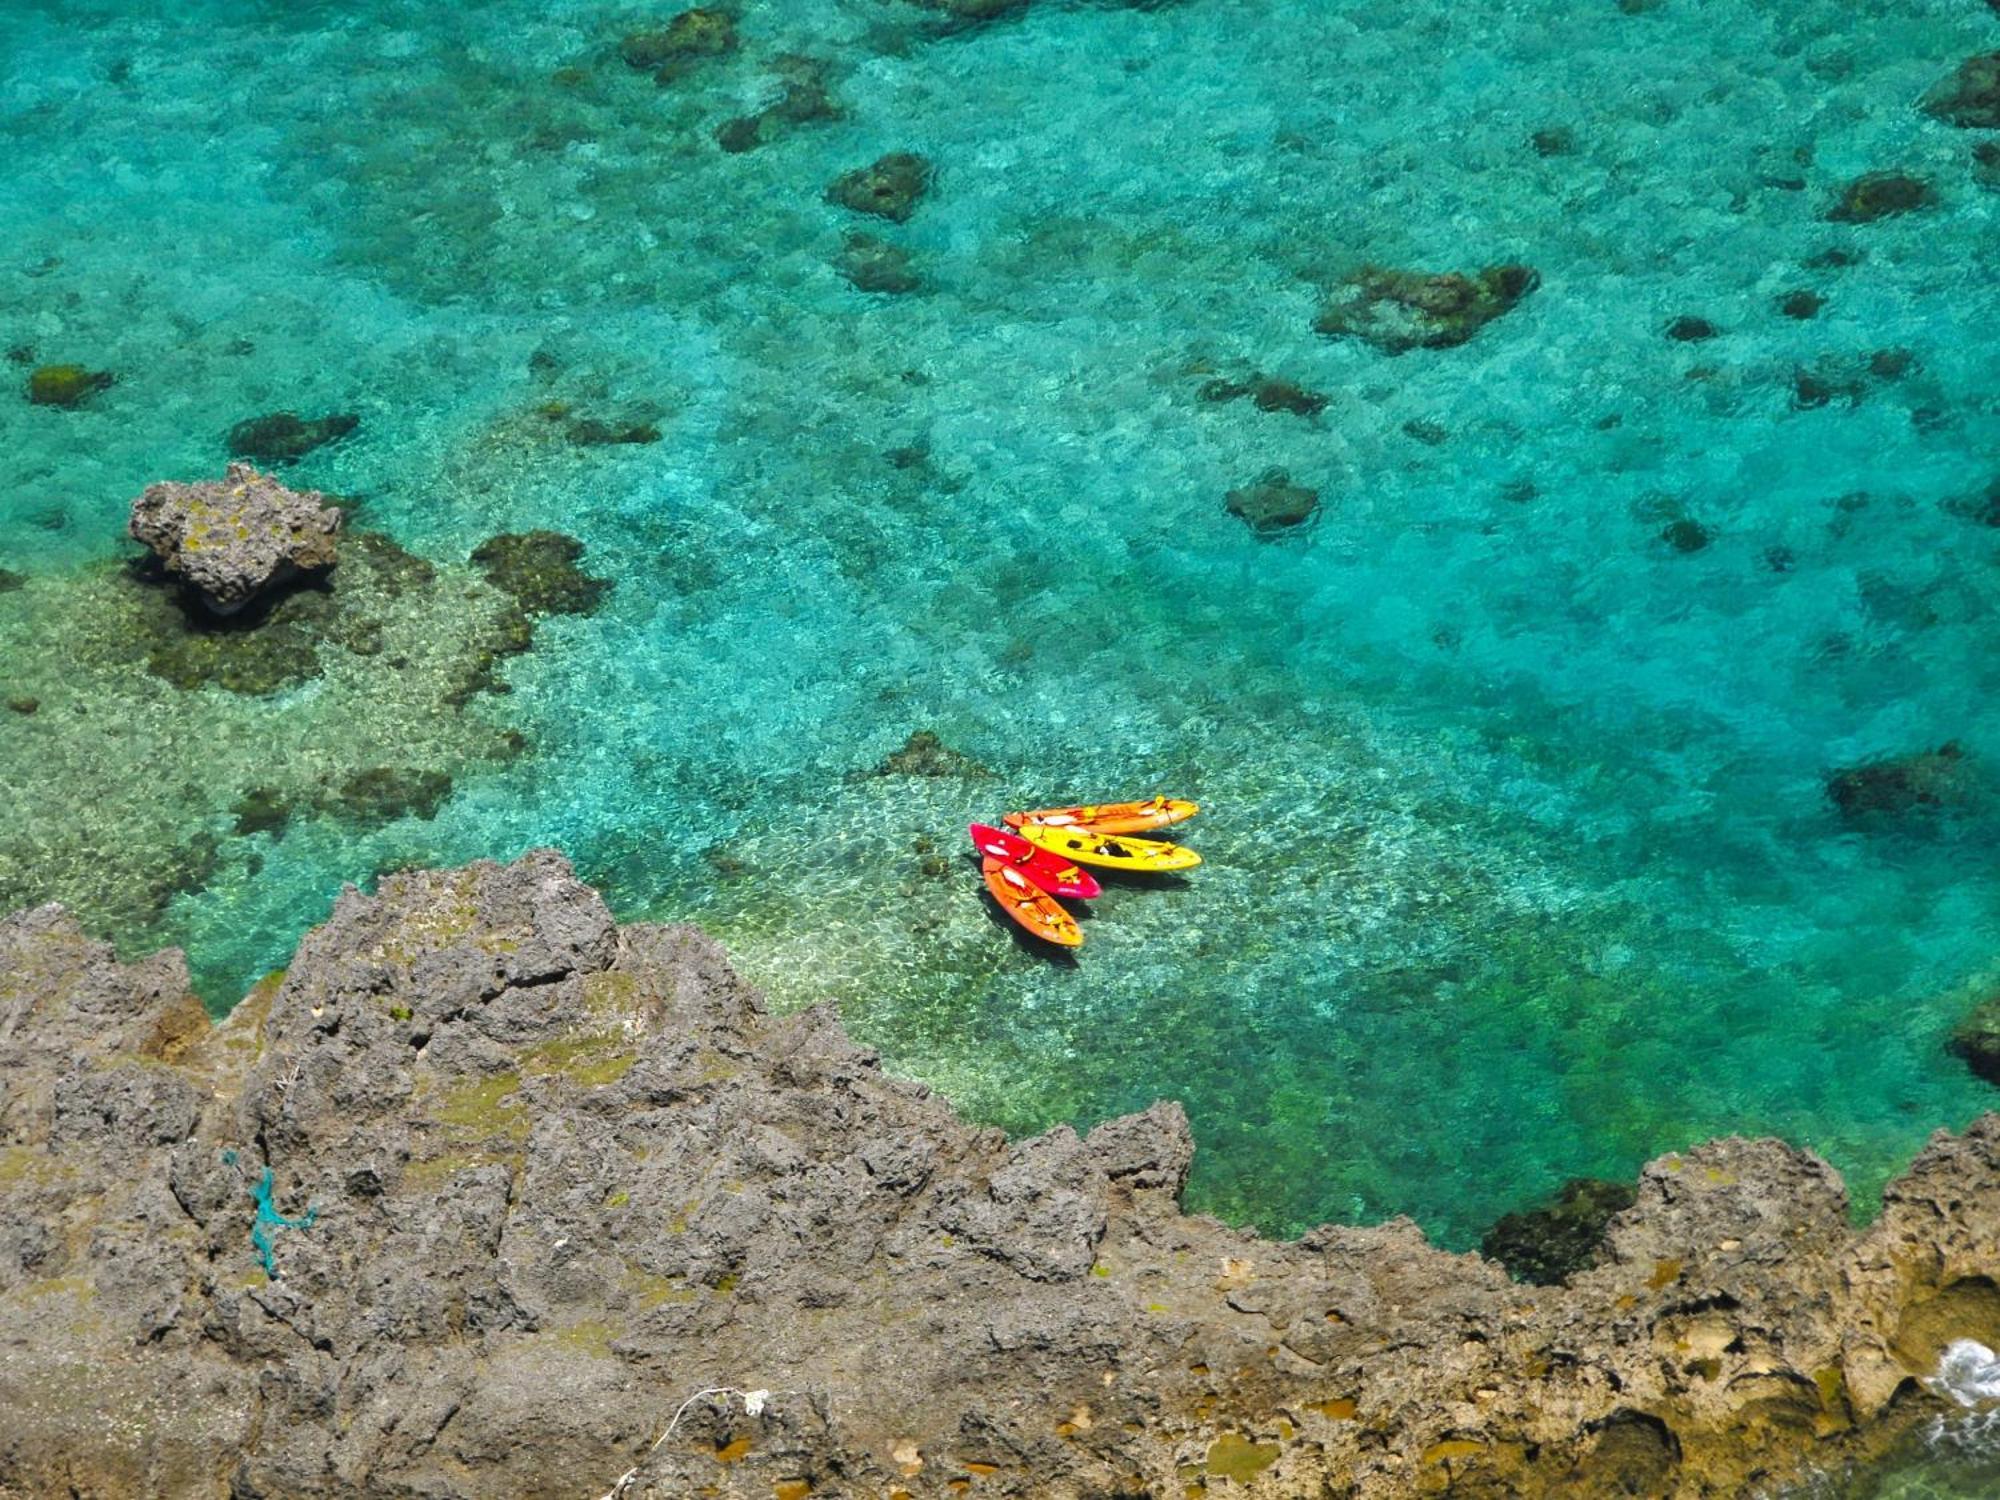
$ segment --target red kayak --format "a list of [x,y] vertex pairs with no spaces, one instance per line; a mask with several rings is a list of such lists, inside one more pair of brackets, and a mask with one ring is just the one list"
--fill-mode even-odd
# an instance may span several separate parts
[[1101,887],[1096,879],[1077,865],[1059,855],[1037,847],[1015,833],[988,825],[975,823],[968,826],[972,841],[982,856],[1016,868],[1036,886],[1051,895],[1069,898],[1091,899],[1101,895]]

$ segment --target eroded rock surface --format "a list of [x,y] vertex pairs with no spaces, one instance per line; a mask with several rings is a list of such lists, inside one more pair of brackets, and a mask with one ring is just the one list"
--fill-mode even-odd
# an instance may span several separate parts
[[132,505],[128,528],[130,536],[150,547],[168,575],[180,579],[213,613],[232,614],[294,577],[332,567],[342,515],[319,492],[290,490],[246,464],[230,463],[222,481],[150,484]]
[[1865,1233],[1850,1230],[1841,1182],[1821,1160],[1773,1141],[1726,1140],[1650,1163],[1591,1267],[1558,1288],[1514,1284],[1490,1261],[1438,1252],[1405,1220],[1274,1243],[1179,1210],[1193,1142],[1177,1105],[1018,1142],[965,1124],[924,1087],[888,1077],[825,1007],[774,1018],[694,929],[617,925],[559,855],[539,850],[516,863],[386,877],[376,897],[349,888],[290,965],[211,1029],[173,951],[127,966],[52,906],[0,920],[0,1492],[109,1495],[810,1497],[1409,1496],[1740,1496],[1798,1462],[1860,1451],[1925,1405],[1915,1382],[1953,1337],[2000,1343],[2000,1116],[1934,1139]]

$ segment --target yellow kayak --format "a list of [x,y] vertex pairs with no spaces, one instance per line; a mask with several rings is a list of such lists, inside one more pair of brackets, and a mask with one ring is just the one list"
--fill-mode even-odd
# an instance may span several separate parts
[[1017,830],[1026,824],[1075,828],[1102,834],[1136,834],[1177,823],[1196,814],[1200,810],[1195,802],[1158,795],[1141,801],[1049,808],[1006,814],[1004,820],[1007,826]]
[[1190,869],[1202,863],[1199,855],[1191,849],[1165,841],[1099,834],[1075,828],[1025,823],[1017,830],[1020,836],[1036,846],[1083,865],[1127,871],[1160,873]]

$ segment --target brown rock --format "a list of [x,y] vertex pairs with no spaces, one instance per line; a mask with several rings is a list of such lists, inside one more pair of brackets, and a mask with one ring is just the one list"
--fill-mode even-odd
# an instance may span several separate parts
[[1952,77],[1937,86],[1924,100],[1923,108],[1934,117],[1963,128],[2000,128],[2000,52],[1992,52],[1967,58]]
[[1501,265],[1470,274],[1368,268],[1357,274],[1324,307],[1313,325],[1322,335],[1359,338],[1392,355],[1418,348],[1445,348],[1463,344],[1491,321],[1513,308],[1539,285],[1539,275],[1527,266]]
[[926,192],[932,176],[931,162],[916,153],[896,152],[885,155],[869,165],[841,175],[827,190],[828,201],[856,212],[866,213],[901,223],[907,221]]
[[1934,206],[1937,200],[1929,184],[1922,179],[1897,171],[1865,173],[1848,184],[1826,216],[1830,221],[1852,223],[1869,223]]
[[1274,468],[1264,472],[1251,484],[1227,493],[1226,510],[1244,521],[1259,537],[1268,537],[1300,526],[1312,519],[1318,511],[1319,495],[1317,490],[1293,483],[1285,469]]

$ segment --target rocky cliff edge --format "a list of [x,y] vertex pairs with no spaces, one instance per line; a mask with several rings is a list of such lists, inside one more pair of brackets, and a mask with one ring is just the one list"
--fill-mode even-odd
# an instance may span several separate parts
[[1405,1220],[1274,1243],[1179,1209],[1194,1143],[1178,1105],[1018,1142],[966,1124],[924,1086],[886,1076],[826,1007],[774,1018],[695,929],[616,924],[560,856],[544,850],[514,863],[387,877],[374,897],[349,889],[286,970],[211,1027],[173,950],[124,966],[56,906],[0,919],[0,1495],[389,1496],[1047,1497],[1738,1496],[1803,1464],[1864,1452],[1928,1406],[1920,1381],[1952,1337],[2000,1343],[2000,1116],[1933,1139],[1866,1231],[1852,1231],[1841,1181],[1820,1159],[1772,1140],[1720,1140],[1647,1166],[1636,1205],[1612,1221],[1604,1264],[1552,1289],[1513,1284],[1490,1262],[1437,1251]]

